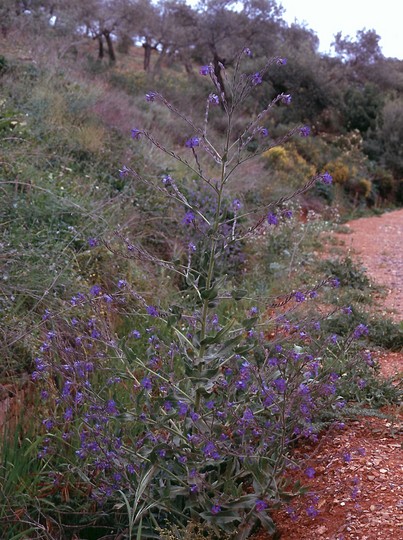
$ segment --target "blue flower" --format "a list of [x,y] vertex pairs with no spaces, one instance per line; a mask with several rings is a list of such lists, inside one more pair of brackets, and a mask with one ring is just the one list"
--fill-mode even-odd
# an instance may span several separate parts
[[310,131],[311,131],[309,126],[304,126],[300,128],[299,132],[301,137],[308,137],[310,135]]
[[185,146],[188,148],[192,148],[192,149],[199,146],[199,138],[195,136],[196,137],[192,137],[185,142]]
[[286,65],[287,63],[287,59],[285,58],[279,58],[277,61],[277,65]]
[[220,511],[221,513],[221,507],[218,505],[216,504],[212,506],[211,511],[212,514],[217,515]]
[[147,306],[146,310],[148,314],[149,315],[153,317],[158,317],[159,315],[159,313],[156,307],[151,305],[150,305],[148,306]]
[[121,170],[120,168],[119,170],[119,174],[120,178],[124,178],[125,177],[129,174],[130,170],[126,165],[123,165]]
[[155,101],[156,96],[157,98],[157,93],[152,91],[153,92],[150,92],[146,93],[145,97],[147,102],[151,102]]
[[219,103],[219,98],[216,94],[212,93],[213,94],[210,94],[208,99],[209,103],[213,104],[214,105],[218,105]]
[[262,82],[262,77],[260,73],[261,72],[257,72],[251,76],[251,82],[253,86],[260,85]]
[[135,139],[139,140],[142,133],[142,131],[138,129],[134,128],[132,129],[131,130],[131,136],[134,140]]
[[211,67],[209,65],[205,65],[200,67],[199,72],[201,75],[206,76],[210,73],[211,73]]
[[195,216],[193,212],[189,211],[185,213],[185,215],[183,219],[182,218],[182,223],[185,225],[189,225],[195,222]]
[[265,510],[268,506],[268,504],[266,501],[262,500],[257,500],[255,506],[255,508],[257,512],[261,512]]
[[294,293],[295,301],[299,303],[304,302],[306,298],[304,294],[301,292],[298,291]]
[[292,99],[291,95],[289,94],[284,94],[281,96],[281,100],[283,104],[289,105],[291,103]]
[[246,46],[243,50],[243,53],[247,56],[251,57],[252,55],[252,54],[251,50],[247,47]]
[[272,213],[269,213],[267,216],[267,221],[269,225],[277,225],[278,223],[278,219],[276,215]]
[[331,184],[333,179],[331,175],[327,172],[326,172],[321,175],[322,181],[323,183],[328,185]]
[[316,472],[314,468],[312,467],[307,467],[306,471],[305,469],[305,474],[308,478],[312,479],[315,475]]

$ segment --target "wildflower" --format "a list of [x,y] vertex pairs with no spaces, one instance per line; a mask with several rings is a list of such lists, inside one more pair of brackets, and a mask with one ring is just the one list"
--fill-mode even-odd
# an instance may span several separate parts
[[364,335],[368,335],[368,331],[369,331],[367,326],[363,324],[359,324],[355,329],[352,335],[353,340],[354,339],[358,339],[362,336]]
[[146,93],[145,97],[147,102],[151,102],[155,101],[156,96],[157,98],[157,93],[152,91],[153,92],[150,92]]
[[266,137],[269,135],[269,132],[267,128],[261,127],[258,131],[261,137],[265,138]]
[[218,105],[219,103],[219,97],[215,94],[213,93],[209,95],[208,99],[209,103],[213,104],[214,105]]
[[210,72],[211,74],[211,67],[208,65],[203,65],[205,66],[201,66],[200,70],[199,68],[199,73],[204,76],[207,76]]
[[221,507],[220,506],[215,504],[215,505],[212,506],[211,511],[212,514],[216,515],[221,511]]
[[182,220],[182,224],[187,225],[193,224],[195,220],[195,216],[193,212],[189,211],[188,210]]
[[188,247],[189,251],[191,252],[195,252],[196,250],[197,249],[195,244],[191,242],[189,242]]
[[268,506],[268,504],[266,501],[262,500],[257,500],[255,506],[255,508],[257,512],[261,512],[265,510]]
[[90,294],[93,296],[98,296],[101,292],[101,287],[98,285],[93,285],[90,290]]
[[139,140],[142,133],[142,131],[135,128],[131,129],[131,135],[132,139]]
[[301,303],[305,301],[306,299],[305,295],[302,292],[298,291],[294,293],[295,300],[296,302]]
[[119,169],[119,174],[120,178],[124,178],[125,177],[129,174],[130,170],[126,165],[123,165],[121,169]]
[[262,77],[260,73],[261,72],[256,72],[258,73],[253,74],[251,78],[251,82],[253,86],[260,85],[262,82]]
[[189,148],[193,148],[192,149],[199,146],[199,138],[195,136],[196,137],[192,137],[185,142],[185,147]]
[[343,313],[347,315],[353,314],[352,313],[352,308],[349,306],[343,308]]
[[139,331],[137,330],[133,330],[130,334],[133,338],[138,339],[142,336],[141,335]]
[[269,225],[277,225],[278,223],[278,219],[276,215],[272,213],[269,213],[267,216],[267,221]]
[[152,389],[152,385],[151,381],[148,377],[144,377],[141,382],[141,384],[143,387],[143,388],[147,390],[151,390]]
[[283,94],[281,97],[281,102],[287,105],[291,104],[292,98],[290,94]]
[[287,63],[287,59],[285,58],[279,58],[276,63],[278,64],[276,65],[286,65]]
[[311,131],[309,126],[304,126],[300,128],[299,132],[301,137],[308,137],[310,135],[310,131]]
[[251,57],[252,55],[252,53],[250,49],[246,47],[243,50],[243,52],[246,56]]
[[242,208],[242,204],[239,199],[234,199],[232,203],[232,207],[234,211],[238,211]]
[[120,289],[122,289],[126,287],[127,286],[127,282],[124,280],[122,279],[118,281],[117,286]]
[[315,518],[318,514],[319,513],[317,509],[312,505],[310,505],[306,510],[306,512],[307,516],[311,518]]
[[333,179],[331,175],[327,172],[326,172],[321,175],[322,181],[324,184],[329,185],[331,184]]
[[146,310],[148,314],[149,315],[153,317],[158,317],[159,315],[159,313],[156,307],[149,305],[151,306],[147,306]]
[[96,247],[98,244],[98,242],[96,238],[88,238],[88,243],[89,247]]
[[314,468],[312,467],[307,467],[306,471],[305,469],[305,474],[307,477],[311,479],[314,478],[316,472]]
[[162,183],[167,187],[172,185],[173,181],[172,177],[169,175],[164,175],[162,178]]
[[50,310],[47,309],[46,308],[42,317],[43,322],[44,321],[48,320],[51,316],[51,314]]
[[277,378],[279,379],[274,380],[274,384],[279,392],[283,393],[284,391],[285,393],[286,387],[287,385],[285,380],[281,378]]
[[351,454],[349,452],[345,452],[343,455],[343,459],[345,463],[350,463],[351,461]]

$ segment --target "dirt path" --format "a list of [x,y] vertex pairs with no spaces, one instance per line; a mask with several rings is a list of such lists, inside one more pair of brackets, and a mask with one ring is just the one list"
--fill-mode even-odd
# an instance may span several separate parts
[[[396,418],[403,419],[397,408],[392,408],[389,420],[369,417],[350,422],[340,432],[326,432],[315,447],[298,448],[299,458],[307,458],[306,465],[315,469],[315,476],[311,479],[301,476],[302,483],[308,486],[311,495],[305,498],[296,499],[287,511],[283,510],[274,515],[282,540],[403,540],[403,464],[402,457],[403,439],[401,427]],[[348,255],[354,260],[363,264],[368,275],[374,283],[385,288],[387,295],[378,299],[380,312],[398,322],[403,321],[403,209],[377,217],[363,218],[345,224],[351,233],[337,235]],[[387,377],[403,371],[403,353],[383,352],[378,355],[382,375]],[[254,540],[269,540],[270,536],[262,532],[254,535]],[[313,460],[307,457],[314,455]]]
[[397,322],[403,321],[403,209],[375,217],[363,218],[345,224],[352,234],[337,234],[338,239],[342,240],[347,253],[355,260],[362,263],[372,281],[385,288],[386,296],[381,302],[384,308],[383,313]]

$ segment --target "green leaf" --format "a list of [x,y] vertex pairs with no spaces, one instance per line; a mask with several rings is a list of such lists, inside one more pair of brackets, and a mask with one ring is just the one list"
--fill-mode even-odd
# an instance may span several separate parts
[[231,296],[237,301],[241,300],[243,298],[247,295],[247,290],[241,289],[236,289],[231,292]]

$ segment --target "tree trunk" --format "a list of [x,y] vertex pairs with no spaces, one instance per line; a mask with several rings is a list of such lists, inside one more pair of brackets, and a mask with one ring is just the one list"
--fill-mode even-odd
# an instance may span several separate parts
[[160,53],[153,69],[154,75],[161,73],[162,63],[165,58],[167,53],[166,54],[167,49],[164,45],[161,52],[162,53]]
[[104,29],[103,34],[103,36],[104,34],[107,45],[108,53],[110,63],[112,64],[116,62],[116,56],[114,51],[113,42],[110,36],[110,32]]
[[151,54],[152,47],[151,46],[147,40],[146,42],[142,44],[142,45],[144,49],[144,71],[148,72],[150,68]]
[[103,37],[104,36],[100,35],[98,37],[97,35],[98,43],[98,59],[101,60],[104,58],[104,52]]

